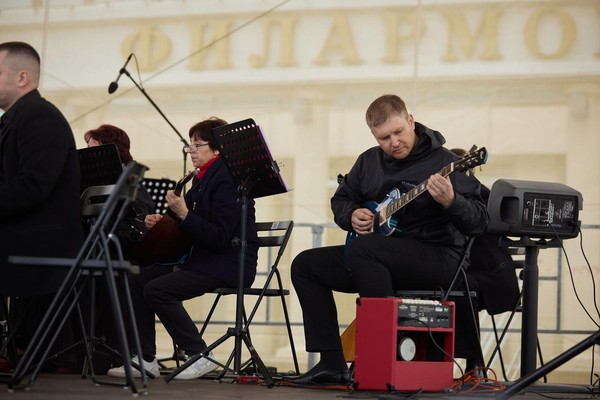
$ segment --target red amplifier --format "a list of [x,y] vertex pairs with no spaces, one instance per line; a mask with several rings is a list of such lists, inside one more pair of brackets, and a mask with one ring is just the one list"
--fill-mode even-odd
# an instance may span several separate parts
[[417,391],[441,391],[453,385],[454,329],[454,303],[428,300],[391,298],[358,298],[357,303],[356,328],[356,341],[354,375],[355,386],[360,390]]

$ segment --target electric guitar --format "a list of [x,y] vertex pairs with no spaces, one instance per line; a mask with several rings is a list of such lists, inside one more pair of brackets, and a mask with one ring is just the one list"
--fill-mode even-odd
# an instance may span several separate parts
[[[158,262],[173,262],[178,260],[191,246],[192,242],[188,235],[178,226],[178,218],[172,210],[167,208],[161,219],[151,228],[133,248],[133,258],[142,265],[147,265]],[[189,172],[180,180],[175,184],[174,193],[179,196],[187,183],[199,172],[196,169]]]
[[[374,213],[373,228],[372,232],[385,236],[393,234],[396,229],[398,222],[395,213],[426,191],[427,180],[402,195],[396,187],[388,193],[383,201],[379,203],[372,201],[366,203],[365,207],[369,209]],[[470,152],[465,154],[459,159],[442,168],[438,173],[445,177],[456,171],[461,172],[483,164],[487,161],[487,152],[485,147],[478,149],[474,145]],[[357,236],[357,233],[349,232],[347,241]]]

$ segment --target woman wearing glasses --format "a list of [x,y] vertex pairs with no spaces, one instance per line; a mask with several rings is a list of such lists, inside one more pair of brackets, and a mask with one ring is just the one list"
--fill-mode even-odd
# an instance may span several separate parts
[[[247,244],[244,269],[244,286],[250,286],[255,279],[258,247],[255,219],[254,200],[248,199],[247,221],[241,221],[242,213],[238,190],[228,169],[221,158],[212,134],[212,129],[228,124],[223,119],[212,117],[191,127],[189,133],[191,144],[184,149],[190,155],[193,166],[199,170],[184,198],[171,191],[167,192],[166,198],[169,208],[176,217],[178,225],[191,240],[192,244],[184,261],[177,267],[155,264],[143,268],[140,274],[131,278],[131,291],[145,366],[146,370],[157,376],[160,372],[156,356],[155,313],[176,344],[190,357],[202,352],[204,356],[177,375],[173,379],[196,379],[216,369],[218,365],[212,361],[213,353],[204,353],[207,345],[183,305],[182,301],[200,296],[218,287],[237,287],[242,222],[246,227]],[[163,216],[154,214],[146,216],[146,227],[151,230]],[[108,376],[125,377],[124,367],[109,369]],[[132,361],[140,361],[137,354]],[[134,369],[133,374],[139,376],[139,372]]]

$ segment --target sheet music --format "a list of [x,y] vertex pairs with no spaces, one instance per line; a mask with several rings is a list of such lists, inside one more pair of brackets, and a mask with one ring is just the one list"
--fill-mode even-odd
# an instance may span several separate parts
[[80,185],[82,194],[88,186],[98,186],[115,184],[123,171],[123,167],[115,143],[101,145],[79,149],[77,151],[79,157],[80,171]]
[[271,153],[270,154],[270,149],[268,141],[268,139],[260,125],[256,125],[261,135],[266,146],[266,148],[269,153],[270,159],[273,159],[273,169],[277,174],[280,180],[281,185],[285,188],[285,192],[287,192],[291,191],[290,187],[289,186],[282,175],[281,175],[279,166],[276,160],[274,160]]
[[281,175],[277,164],[273,159],[267,143],[267,139],[262,130],[252,119],[248,119],[218,127],[212,130],[218,149],[235,181],[240,187],[245,189],[249,197],[256,198],[288,192],[289,187]]

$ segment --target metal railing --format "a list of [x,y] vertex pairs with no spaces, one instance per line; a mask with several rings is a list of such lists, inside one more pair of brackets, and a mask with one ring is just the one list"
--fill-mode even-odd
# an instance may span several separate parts
[[[557,305],[555,316],[555,325],[551,328],[538,328],[538,334],[550,334],[561,335],[565,334],[590,335],[596,331],[581,329],[568,329],[564,327],[561,315],[561,307],[563,299],[562,286],[564,257],[562,253],[562,247],[543,250],[546,252],[551,251],[556,251],[556,270],[554,275],[545,275],[539,277],[540,282],[545,281],[555,282],[556,286],[555,292]],[[295,223],[293,236],[310,234],[312,242],[310,247],[315,248],[323,246],[326,230],[340,230],[334,223]],[[263,306],[265,310],[263,319],[255,318],[251,324],[258,326],[284,326],[286,322],[276,320],[272,316],[272,301],[278,301],[278,299],[265,298]],[[486,322],[487,313],[481,313],[482,328],[481,328],[484,353],[490,354],[496,344],[494,336],[494,331],[490,324]],[[269,259],[260,262],[257,277],[265,276],[269,273],[268,268],[272,263],[270,258],[275,256],[269,253]],[[232,324],[231,320],[212,319],[210,324],[223,325]],[[582,231],[600,230],[600,225],[581,225]],[[506,333],[520,333],[521,327],[509,327]],[[300,320],[291,321],[292,327],[301,327],[304,323]],[[308,366],[314,365],[314,358],[309,355]],[[293,290],[290,282],[283,283],[288,289]],[[501,318],[497,323],[500,327],[506,321]],[[342,324],[339,329],[344,329],[348,324]],[[202,324],[204,320],[196,320],[195,323]],[[288,252],[292,246],[288,244]]]
[[[540,329],[538,333],[564,333],[589,334],[593,331],[585,330],[580,330],[566,329],[562,327],[562,321],[560,313],[562,301],[562,295],[561,282],[563,278],[562,273],[564,260],[561,248],[553,248],[546,251],[556,251],[556,274],[540,276],[539,281],[550,281],[556,283],[556,298],[557,304],[555,317],[556,323],[555,327],[551,329]],[[334,223],[294,223],[294,235],[303,234],[298,230],[310,230],[310,234],[312,238],[312,248],[322,247],[323,243],[323,238],[326,229],[339,229]],[[282,322],[272,321],[269,309],[269,304],[273,299],[266,299],[267,314],[264,321],[255,320],[252,324],[261,325],[281,325]],[[271,265],[273,256],[270,252],[267,261],[261,262],[257,273],[257,277],[268,275],[269,269],[264,269],[260,270],[260,267],[267,268]],[[582,225],[581,230],[600,230],[600,225]],[[217,324],[226,324],[231,321],[220,321],[214,320],[210,323]],[[298,326],[303,325],[302,321],[295,321],[291,324]],[[201,323],[204,321],[200,320],[194,322]],[[482,329],[482,331],[489,331],[489,329]]]

